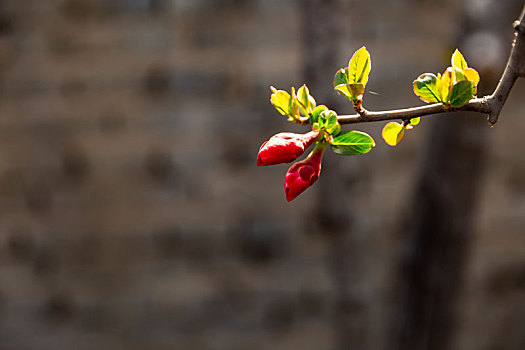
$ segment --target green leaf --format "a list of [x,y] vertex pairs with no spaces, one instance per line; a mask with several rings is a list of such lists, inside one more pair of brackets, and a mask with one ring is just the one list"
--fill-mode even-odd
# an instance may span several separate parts
[[325,128],[326,124],[326,119],[324,119],[320,114],[320,116],[317,123],[318,124],[318,128],[321,129]]
[[327,132],[331,135],[338,135],[341,129],[340,125],[337,120],[337,116],[334,112],[333,114],[330,114],[325,127]]
[[273,93],[272,94],[270,100],[272,104],[276,109],[277,111],[283,115],[289,115],[290,113],[291,97],[289,93],[283,90],[277,90],[273,87],[271,87]]
[[334,128],[329,129],[331,130],[326,130],[328,131],[330,135],[335,136],[339,135],[341,131],[341,125],[337,122]]
[[462,71],[468,68],[467,62],[465,60],[463,56],[459,51],[460,50],[456,49],[453,54],[451,60],[452,67],[453,67],[461,71]]
[[375,145],[374,140],[367,134],[363,132],[355,131],[350,131],[346,132],[342,132],[337,136],[333,138],[332,143],[332,151],[337,154],[344,155],[353,155],[364,154],[370,151]]
[[329,120],[333,120],[335,118],[336,122],[337,120],[337,115],[334,111],[330,110],[327,109],[327,110],[320,112],[318,120],[319,126],[321,129],[324,128],[326,129],[328,124]]
[[404,126],[398,123],[394,122],[390,122],[385,125],[385,126],[382,131],[382,136],[384,140],[387,144],[391,146],[395,146],[400,143],[404,135],[405,130]]
[[454,85],[451,91],[450,98],[450,106],[457,108],[462,106],[469,102],[473,95],[472,87],[472,83],[466,80],[458,82]]
[[348,83],[360,83],[366,85],[371,67],[371,63],[370,56],[368,52],[364,46],[357,50],[349,61],[348,70]]
[[319,118],[319,114],[323,111],[328,110],[328,108],[324,105],[319,105],[313,109],[310,115],[310,123],[312,124],[317,122]]
[[420,122],[420,117],[418,117],[414,118],[410,119],[410,120],[409,124],[413,126],[417,126]]
[[337,117],[335,113],[331,114],[330,114],[327,120],[326,124],[326,128],[327,130],[334,127],[337,123]]
[[441,102],[440,84],[441,84],[437,76],[431,73],[425,73],[421,75],[414,81],[413,86],[414,93],[422,100],[425,102],[433,103],[434,102]]
[[345,68],[340,68],[336,73],[334,77],[334,88],[339,85],[343,84],[347,84],[349,83],[348,78],[348,70]]

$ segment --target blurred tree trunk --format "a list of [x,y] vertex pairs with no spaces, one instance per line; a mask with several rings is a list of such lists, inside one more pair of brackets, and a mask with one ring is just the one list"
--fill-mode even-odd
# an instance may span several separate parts
[[[317,185],[319,194],[316,211],[319,228],[331,241],[332,250],[329,257],[328,266],[334,281],[335,300],[333,302],[333,318],[336,340],[335,345],[336,349],[366,349],[368,338],[368,304],[366,300],[366,289],[362,286],[367,280],[365,270],[364,235],[355,228],[350,202],[344,199],[351,190],[348,179],[341,181],[346,175],[342,173],[341,159],[328,153],[323,160],[323,174]],[[333,77],[342,62],[337,62],[339,50],[339,0],[305,0],[300,3],[303,25],[302,29],[303,41],[303,69],[305,82],[318,102],[336,109],[338,102],[332,87]]]
[[[457,325],[458,307],[457,302],[462,289],[464,268],[470,246],[472,224],[475,217],[477,195],[485,164],[488,125],[477,115],[457,114],[452,118],[434,118],[432,130],[427,147],[407,229],[406,251],[402,261],[402,269],[396,293],[399,302],[391,321],[393,337],[385,348],[404,350],[441,350],[454,348]],[[462,9],[461,28],[456,42],[469,64],[480,72],[481,78],[479,96],[492,93],[501,72],[510,48],[510,40],[512,36],[511,23],[519,15],[520,1],[510,0],[479,1],[477,6]],[[502,40],[502,33],[507,38],[507,42]]]

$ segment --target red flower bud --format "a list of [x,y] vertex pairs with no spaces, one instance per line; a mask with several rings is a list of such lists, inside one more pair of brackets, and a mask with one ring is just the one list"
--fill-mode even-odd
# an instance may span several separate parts
[[307,148],[319,138],[319,131],[312,131],[305,134],[285,133],[280,133],[273,136],[260,147],[257,159],[257,166],[263,166],[290,162],[296,159],[301,155],[302,155]]
[[311,185],[318,179],[321,169],[321,162],[323,154],[326,148],[326,144],[321,144],[315,148],[305,160],[294,163],[289,169],[285,177],[284,187],[287,200],[289,202],[294,199]]

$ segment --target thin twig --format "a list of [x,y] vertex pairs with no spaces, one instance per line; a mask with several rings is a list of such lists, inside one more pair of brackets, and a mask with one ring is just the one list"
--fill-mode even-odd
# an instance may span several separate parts
[[412,118],[436,114],[445,112],[466,111],[470,111],[482,113],[488,115],[488,121],[490,126],[494,125],[497,121],[502,108],[517,78],[521,77],[525,78],[525,5],[519,17],[513,24],[515,32],[515,36],[510,54],[505,69],[493,94],[485,97],[472,99],[464,106],[457,108],[448,108],[441,103],[437,103],[423,106],[395,110],[381,111],[369,111],[362,108],[359,114],[349,115],[339,115],[338,120],[340,124],[348,124],[391,120],[396,119],[407,120]]

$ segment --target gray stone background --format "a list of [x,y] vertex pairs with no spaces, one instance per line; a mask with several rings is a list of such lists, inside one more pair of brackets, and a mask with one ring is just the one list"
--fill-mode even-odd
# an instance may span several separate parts
[[[333,300],[336,286],[327,267],[330,251],[325,234],[312,223],[323,178],[291,204],[286,203],[282,184],[287,165],[259,168],[254,165],[259,144],[277,132],[306,130],[286,122],[268,103],[270,85],[285,89],[303,84],[300,12],[301,1],[250,0],[4,0],[0,2],[0,349],[231,349],[330,349],[334,347]],[[488,158],[475,211],[475,225],[458,312],[460,317],[454,348],[460,350],[525,349],[525,240],[524,81],[517,82],[497,126],[488,132]],[[380,135],[383,122],[354,127],[374,136],[378,145],[366,156],[338,158],[342,184],[351,183],[351,191],[340,194],[354,203],[352,215],[364,242],[365,265],[357,273],[367,276],[357,288],[367,296],[365,328],[369,338],[368,349],[388,349],[387,326],[392,320],[390,291],[400,245],[400,226],[410,218],[409,207],[426,137],[433,124],[427,118],[395,148],[383,144]],[[365,101],[368,109],[387,109],[421,104],[410,86],[419,73],[442,71],[454,48],[452,44],[461,22],[459,1],[341,1],[340,67],[364,44],[372,55],[372,71]],[[460,47],[473,68],[483,64],[489,57],[474,57]],[[501,57],[506,58],[512,33],[509,25]],[[339,111],[351,113],[351,106],[340,98]],[[501,73],[503,61],[496,57],[496,72]],[[472,12],[484,1],[470,1]]]

